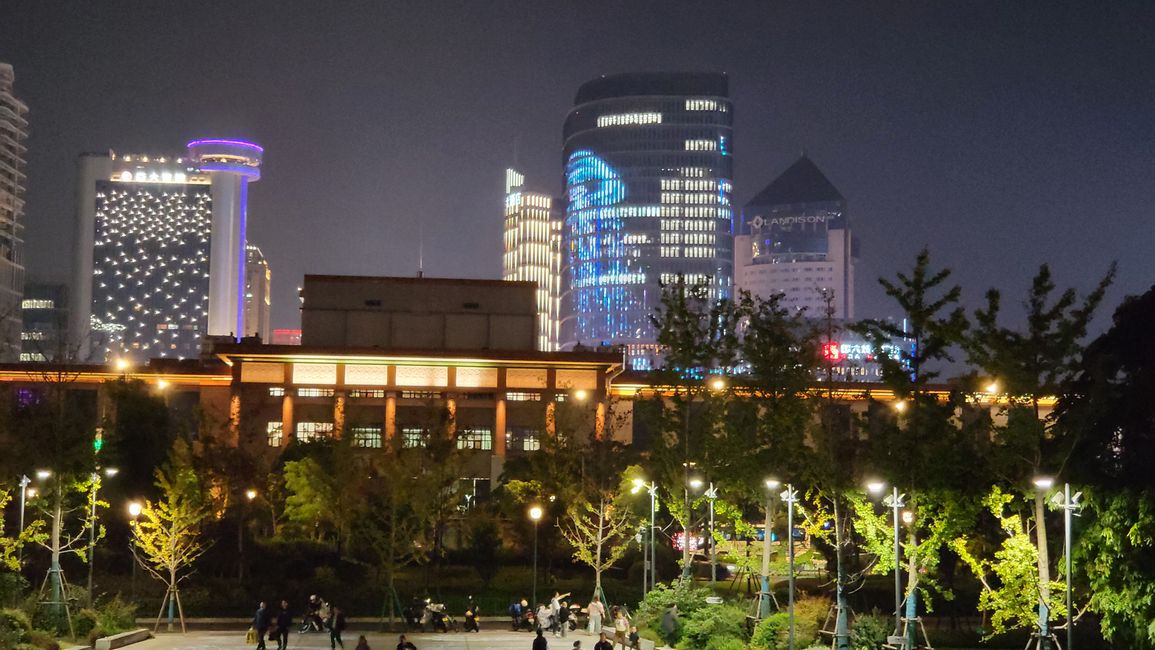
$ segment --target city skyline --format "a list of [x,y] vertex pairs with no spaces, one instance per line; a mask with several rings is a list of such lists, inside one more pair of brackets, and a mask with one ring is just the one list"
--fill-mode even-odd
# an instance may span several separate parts
[[[973,306],[991,284],[1021,291],[1037,263],[1050,262],[1061,280],[1083,288],[1116,257],[1122,266],[1114,297],[1141,292],[1153,277],[1143,243],[1151,239],[1150,134],[1152,44],[1142,35],[1152,11],[1139,3],[1090,8],[1005,7],[994,3],[871,11],[864,7],[791,8],[749,3],[711,14],[677,6],[664,13],[642,4],[585,15],[577,6],[546,10],[438,5],[426,10],[361,5],[344,17],[326,17],[319,5],[173,9],[175,21],[209,40],[197,46],[154,47],[177,34],[152,32],[160,10],[113,3],[58,13],[49,3],[8,8],[0,18],[0,59],[15,66],[19,95],[31,108],[26,260],[30,277],[50,281],[68,278],[52,248],[67,232],[76,154],[117,145],[132,149],[213,132],[261,141],[270,152],[264,181],[253,188],[253,235],[284,280],[275,286],[273,326],[296,327],[294,290],[305,273],[414,274],[421,240],[429,276],[500,278],[500,222],[492,217],[501,197],[500,171],[513,164],[538,180],[561,179],[559,128],[577,86],[598,75],[641,70],[727,71],[735,104],[735,202],[741,206],[803,150],[816,157],[852,203],[865,255],[858,268],[858,316],[887,316],[875,279],[906,266],[923,245],[955,272]],[[76,47],[50,51],[36,45],[42,39],[73,42]],[[243,27],[259,15],[270,18],[259,35]],[[319,58],[308,48],[322,40],[333,47]],[[300,40],[296,53],[272,45]],[[358,38],[362,32],[382,32],[394,38]],[[447,38],[472,45],[447,51]],[[511,39],[493,26],[506,26],[519,37]],[[806,27],[821,23],[822,39]]]

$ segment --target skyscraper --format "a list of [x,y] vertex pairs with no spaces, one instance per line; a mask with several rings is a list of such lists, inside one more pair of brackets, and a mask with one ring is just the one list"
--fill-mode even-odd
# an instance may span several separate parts
[[259,248],[252,244],[246,244],[244,320],[243,336],[260,336],[262,342],[267,343],[271,342],[271,271],[267,261]]
[[660,301],[661,284],[674,282],[680,273],[689,283],[707,286],[712,298],[728,296],[733,279],[732,138],[733,107],[728,94],[728,77],[712,73],[635,73],[600,77],[581,86],[565,123],[563,152],[567,201],[562,244],[566,259],[566,296],[563,306],[563,348],[575,345],[626,344],[632,368],[645,369],[656,363],[657,346],[650,318]]
[[238,335],[244,332],[245,251],[244,240],[248,181],[259,177],[260,148],[250,143],[219,140],[189,142],[187,158],[111,153],[82,154],[79,165],[76,251],[70,334],[79,340],[82,356],[98,359],[120,354],[136,358],[197,356],[203,335]]
[[804,155],[743,207],[740,232],[735,238],[735,287],[763,297],[781,293],[787,306],[806,309],[806,315],[817,318],[824,316],[824,290],[832,292],[835,319],[854,319],[854,275],[857,247],[850,230],[845,199],[813,162]]
[[20,337],[22,326],[21,302],[24,282],[23,247],[22,233],[23,227],[25,164],[26,140],[28,136],[27,106],[13,95],[14,73],[12,65],[0,63],[0,360],[14,360],[19,356],[21,344]]
[[70,361],[74,350],[69,348],[66,333],[68,315],[67,285],[56,283],[40,283],[30,282],[25,285],[22,302],[22,324],[20,361],[35,362],[58,361]]
[[558,349],[561,293],[561,218],[554,206],[554,199],[548,194],[527,190],[524,185],[524,175],[513,169],[507,169],[505,181],[505,204],[503,230],[503,279],[507,281],[531,281],[537,283],[538,332],[538,351],[553,351]]

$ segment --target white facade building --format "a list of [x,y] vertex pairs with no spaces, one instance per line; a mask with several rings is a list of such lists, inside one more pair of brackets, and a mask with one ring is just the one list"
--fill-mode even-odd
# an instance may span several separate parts
[[0,63],[0,360],[16,360],[21,350],[21,304],[24,282],[23,243],[22,235],[23,227],[26,140],[28,136],[27,106],[13,95],[14,73],[12,65]]
[[831,295],[835,319],[854,319],[854,275],[857,247],[850,230],[844,198],[808,157],[804,156],[744,206],[739,234],[735,235],[735,288],[764,298],[781,293],[784,306],[803,309],[809,318],[825,317],[825,295]]
[[561,213],[555,210],[553,198],[547,194],[527,190],[524,186],[524,175],[512,169],[507,169],[505,181],[505,203],[503,233],[503,280],[537,282],[538,340],[537,350],[542,351],[557,351],[559,342],[561,289]]

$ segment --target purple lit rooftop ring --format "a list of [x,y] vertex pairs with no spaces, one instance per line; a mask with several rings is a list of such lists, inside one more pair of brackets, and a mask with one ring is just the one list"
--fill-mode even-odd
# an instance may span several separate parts
[[202,171],[215,172],[235,173],[256,181],[260,176],[260,167],[263,156],[263,150],[259,145],[244,141],[224,139],[202,139],[189,142],[188,147],[189,156]]
[[191,141],[185,146],[190,149],[202,145],[229,145],[244,148],[248,148],[263,153],[263,148],[255,143],[245,141],[226,139],[201,139]]

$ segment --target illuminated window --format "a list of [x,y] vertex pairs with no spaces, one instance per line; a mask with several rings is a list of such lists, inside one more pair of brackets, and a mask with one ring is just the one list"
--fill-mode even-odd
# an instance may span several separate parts
[[644,112],[642,113],[634,113],[603,115],[598,117],[597,122],[598,127],[620,126],[654,124],[659,124],[663,121],[661,113],[651,112]]
[[542,396],[540,392],[522,391],[510,391],[506,393],[506,399],[509,401],[540,401]]
[[282,446],[283,436],[283,423],[280,421],[272,421],[267,423],[267,445],[270,447],[278,447]]
[[348,394],[350,398],[375,399],[381,399],[385,398],[385,391],[381,389],[356,389],[354,390],[350,390]]
[[21,304],[22,309],[53,309],[55,305],[54,301],[49,299],[24,299]]
[[541,443],[542,432],[536,428],[528,427],[519,427],[515,426],[509,428],[506,440],[506,450],[537,451],[540,449]]
[[332,397],[334,394],[334,389],[330,388],[301,388],[297,390],[298,397]]
[[306,422],[298,422],[296,426],[296,437],[299,442],[311,442],[320,440],[326,438],[332,437],[334,430],[334,424],[331,422]]
[[493,432],[492,428],[486,427],[465,427],[458,431],[456,440],[458,449],[483,450],[491,450],[493,441]]
[[715,151],[718,149],[718,145],[717,141],[710,139],[691,139],[689,140],[685,140],[684,147],[686,151]]
[[285,393],[284,387],[269,387],[268,392],[269,396],[274,397],[283,397]]
[[425,400],[438,399],[442,399],[442,393],[431,391],[402,391],[401,398],[404,399]]
[[381,448],[383,441],[383,427],[380,425],[365,425],[351,427],[352,443],[354,447],[367,448]]
[[428,436],[425,430],[419,427],[402,427],[401,431],[402,437],[402,448],[418,448],[427,446]]

